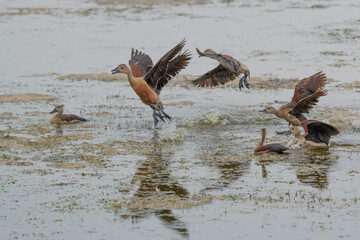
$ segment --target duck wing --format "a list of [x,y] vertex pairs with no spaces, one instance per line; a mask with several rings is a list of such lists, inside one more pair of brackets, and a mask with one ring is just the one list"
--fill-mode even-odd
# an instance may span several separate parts
[[281,154],[283,154],[283,152],[289,149],[289,148],[283,145],[276,143],[272,143],[274,144],[268,144],[260,147],[256,149],[255,150],[256,153],[259,153],[267,151],[270,152]]
[[226,68],[221,64],[220,63],[217,67],[200,76],[200,77],[196,79],[191,81],[192,84],[198,87],[212,87],[225,84],[228,82],[232,81],[239,75],[231,71]]
[[316,143],[323,143],[328,144],[331,137],[331,136],[336,135],[340,133],[338,129],[335,127],[329,124],[319,121],[309,121],[306,123],[302,123],[302,125],[305,124],[306,128],[304,126],[305,132],[307,127],[307,134],[305,135],[305,139]]
[[61,120],[64,121],[70,122],[75,120],[84,121],[88,121],[84,118],[80,117],[73,114],[62,114],[61,116]]
[[327,90],[320,90],[300,100],[292,109],[289,113],[297,117],[298,118],[300,118],[302,113],[309,113],[309,111],[312,107],[318,103],[319,99],[321,96],[325,96],[327,94]]
[[169,51],[162,57],[159,60],[150,70],[144,77],[144,79],[147,83],[153,90],[159,94],[162,88],[166,83],[170,81],[172,77],[176,76],[179,72],[187,66],[191,58],[191,54],[187,51],[180,53],[185,44],[186,40],[184,38],[182,41]]
[[291,101],[297,103],[303,99],[311,95],[320,90],[323,90],[327,81],[327,78],[325,73],[319,72],[311,76],[300,81],[295,87],[294,94]]
[[269,148],[269,152],[275,152],[279,154],[283,154],[283,152],[289,149],[289,148],[283,145],[275,143],[271,144],[268,144]]
[[142,77],[152,68],[153,64],[152,59],[146,54],[140,51],[132,49],[131,54],[131,58],[129,61],[129,65],[131,69],[133,77]]
[[191,60],[191,56],[190,52],[186,51],[185,52],[180,54],[171,61],[170,62],[167,69],[167,73],[162,76],[159,80],[155,90],[158,94],[159,95],[163,87],[174,77],[183,69],[188,65],[190,60]]

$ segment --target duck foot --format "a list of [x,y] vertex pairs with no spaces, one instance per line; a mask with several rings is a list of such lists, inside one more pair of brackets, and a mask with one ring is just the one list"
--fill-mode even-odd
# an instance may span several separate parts
[[163,107],[162,105],[158,104],[159,110],[160,108],[160,113],[162,113],[165,117],[166,118],[170,120],[171,122],[173,119],[173,118],[164,112]]
[[154,126],[158,126],[157,125],[159,121],[156,116],[157,115],[153,114],[154,124]]
[[171,122],[173,119],[173,118],[167,114],[161,109],[161,113],[165,116],[165,118],[169,119]]

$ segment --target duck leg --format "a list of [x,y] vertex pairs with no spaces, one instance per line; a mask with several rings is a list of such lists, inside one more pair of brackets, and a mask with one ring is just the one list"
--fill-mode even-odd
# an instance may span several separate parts
[[245,84],[245,87],[249,89],[250,84],[247,82],[247,74],[243,74],[245,75],[240,79],[239,84],[239,88],[241,91],[242,86],[243,88]]
[[151,106],[151,107],[153,110],[154,125],[157,126],[158,122],[159,122],[158,118],[164,122],[165,122],[165,120],[163,116],[159,113],[157,112],[155,108]]
[[166,118],[170,120],[171,122],[173,119],[173,118],[164,112],[163,108],[159,103],[158,107],[159,105],[160,111],[165,117]]

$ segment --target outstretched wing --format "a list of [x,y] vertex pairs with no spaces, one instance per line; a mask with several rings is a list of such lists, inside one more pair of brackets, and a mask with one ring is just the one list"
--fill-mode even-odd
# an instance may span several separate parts
[[131,54],[131,60],[130,58],[129,63],[132,73],[132,75],[135,77],[141,77],[143,76],[152,68],[153,64],[153,63],[150,57],[146,54],[140,51],[132,49]]
[[325,73],[319,72],[309,77],[302,80],[296,85],[293,96],[291,102],[293,102],[297,103],[303,99],[311,95],[320,90],[323,90],[327,81],[327,78]]
[[236,78],[238,74],[234,73],[235,72],[230,71],[222,65],[220,63],[217,67],[212,70],[209,71],[198,78],[196,79],[191,81],[192,84],[198,87],[211,87],[225,84],[228,82],[232,81]]
[[187,66],[191,58],[191,54],[187,51],[184,51],[186,52],[180,54],[177,56],[169,63],[166,74],[163,75],[158,81],[155,91],[159,95],[163,87],[174,77],[183,69]]
[[327,94],[327,90],[322,90],[315,92],[315,93],[304,98],[295,105],[289,113],[297,117],[298,118],[300,118],[301,114],[304,113],[309,113],[309,111],[312,107],[318,103],[319,97],[324,96]]
[[184,38],[183,40],[163,56],[159,60],[151,69],[145,76],[144,79],[151,88],[159,94],[162,87],[173,77],[177,74],[184,68],[188,65],[190,59],[191,54],[187,51],[180,54],[180,52],[184,46],[186,41]]
[[311,141],[317,143],[323,143],[328,144],[331,137],[331,136],[339,134],[339,130],[333,126],[323,122],[317,121],[309,121],[306,125],[307,129],[307,133],[305,137],[306,140]]

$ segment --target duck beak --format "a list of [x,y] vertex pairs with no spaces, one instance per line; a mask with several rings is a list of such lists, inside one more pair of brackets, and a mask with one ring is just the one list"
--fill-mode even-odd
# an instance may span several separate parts
[[55,108],[49,113],[52,114],[54,113],[57,112],[56,108]]
[[120,73],[119,69],[117,67],[111,70],[112,74],[115,74]]
[[261,110],[259,110],[259,112],[266,113],[267,113],[267,110],[265,109]]

